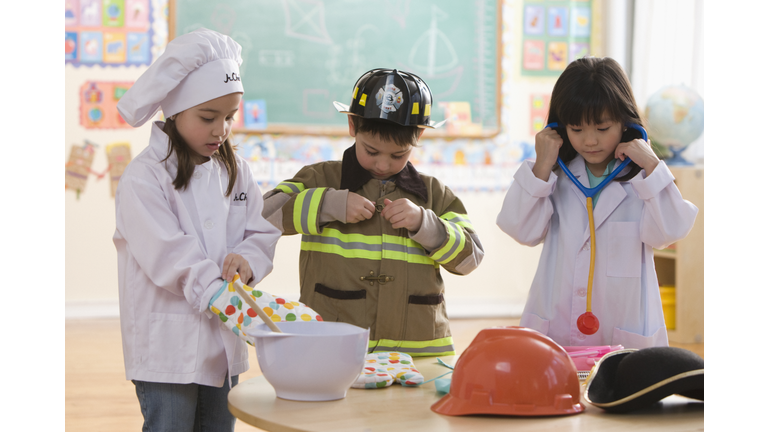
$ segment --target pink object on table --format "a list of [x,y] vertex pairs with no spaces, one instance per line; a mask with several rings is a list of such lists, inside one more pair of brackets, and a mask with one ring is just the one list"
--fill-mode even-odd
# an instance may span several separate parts
[[587,371],[591,370],[595,363],[601,359],[606,354],[613,351],[624,349],[623,345],[616,345],[614,346],[565,346],[563,347],[574,362],[578,371]]

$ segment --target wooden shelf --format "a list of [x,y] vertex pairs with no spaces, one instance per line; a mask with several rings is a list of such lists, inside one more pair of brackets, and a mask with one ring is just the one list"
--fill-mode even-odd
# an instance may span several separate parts
[[698,207],[699,211],[693,227],[687,237],[675,243],[674,249],[654,250],[654,258],[659,284],[675,286],[676,319],[674,329],[668,331],[669,341],[676,343],[704,343],[704,274],[703,270],[704,260],[704,174],[702,166],[670,166],[670,170],[675,177],[675,182],[683,197]]
[[662,250],[654,249],[654,257],[666,258],[670,259],[674,259],[678,256],[675,250],[671,250],[667,249]]

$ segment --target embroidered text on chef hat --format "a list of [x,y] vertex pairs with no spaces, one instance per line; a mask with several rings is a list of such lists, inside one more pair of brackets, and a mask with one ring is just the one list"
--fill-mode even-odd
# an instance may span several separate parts
[[229,94],[243,91],[239,73],[239,66],[242,62],[240,45],[228,36],[203,28],[177,37],[168,43],[162,55],[147,69],[121,98],[117,105],[118,110],[125,121],[135,127],[140,126],[153,117],[161,107],[164,115],[168,117],[205,102]]

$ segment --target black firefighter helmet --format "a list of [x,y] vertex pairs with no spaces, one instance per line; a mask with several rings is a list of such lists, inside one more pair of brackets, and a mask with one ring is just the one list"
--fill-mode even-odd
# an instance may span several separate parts
[[347,106],[339,102],[333,102],[339,112],[358,116],[368,119],[375,119],[393,122],[403,126],[413,126],[423,128],[433,128],[440,127],[444,122],[435,123],[431,121],[432,95],[428,85],[419,77],[412,73],[390,69],[377,68],[364,73],[357,81],[354,86],[351,105]]

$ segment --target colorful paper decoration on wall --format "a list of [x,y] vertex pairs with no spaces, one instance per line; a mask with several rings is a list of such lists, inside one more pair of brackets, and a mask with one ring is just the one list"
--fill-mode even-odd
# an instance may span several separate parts
[[445,126],[449,134],[471,134],[475,133],[480,134],[482,131],[482,124],[478,123],[472,123],[471,112],[471,106],[469,102],[439,102],[438,106],[444,110],[444,118],[449,119],[446,123]]
[[82,146],[72,146],[68,162],[65,165],[65,189],[71,189],[76,191],[78,199],[80,194],[84,190],[87,182],[88,176],[91,172],[91,166],[94,158],[95,150],[95,146],[91,143],[87,142]]
[[87,65],[115,66],[122,65],[150,65],[152,58],[151,52],[152,38],[152,14],[149,0],[65,0],[65,62],[76,66]]
[[125,142],[114,143],[106,146],[106,153],[108,165],[103,172],[99,172],[95,171],[91,168],[98,145],[86,140],[83,146],[73,145],[71,149],[69,159],[65,166],[65,189],[75,191],[78,199],[85,188],[90,174],[94,174],[97,180],[103,179],[108,172],[110,176],[111,188],[111,195],[114,199],[117,185],[121,176],[131,159],[131,153],[130,144]]
[[531,94],[530,99],[531,103],[530,108],[530,125],[531,123],[530,135],[534,135],[543,129],[546,125],[546,120],[548,116],[550,94]]
[[590,54],[590,44],[592,20],[592,0],[559,1],[547,0],[543,1],[528,1],[523,4],[523,23],[522,76],[558,76],[571,61]]
[[262,99],[256,100],[247,100],[244,102],[243,119],[245,128],[257,130],[265,129],[267,125],[267,113],[266,100]]
[[133,82],[101,82],[89,81],[82,85],[80,89],[80,124],[84,127],[88,129],[130,128],[131,126],[124,121],[117,110],[116,104],[125,92],[132,86]]
[[106,147],[106,153],[108,161],[108,165],[111,187],[111,195],[114,199],[119,180],[128,164],[131,160],[131,149],[129,143],[124,142],[111,144]]

